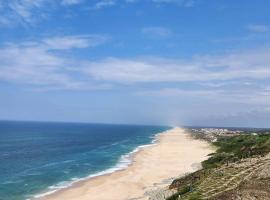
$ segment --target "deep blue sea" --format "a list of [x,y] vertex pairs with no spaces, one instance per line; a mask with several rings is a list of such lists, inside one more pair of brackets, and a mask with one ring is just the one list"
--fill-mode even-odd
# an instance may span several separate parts
[[168,129],[170,127],[154,126],[123,125],[88,124],[84,123],[59,123],[0,121],[0,200],[23,200],[44,195],[59,189],[66,187],[72,183],[87,177],[91,177],[107,173],[126,167],[130,162],[129,157],[129,153],[136,150],[140,146],[150,144],[153,140],[156,134]]

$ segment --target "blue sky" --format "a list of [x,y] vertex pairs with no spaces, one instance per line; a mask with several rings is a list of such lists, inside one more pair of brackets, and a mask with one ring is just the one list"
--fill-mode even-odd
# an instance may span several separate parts
[[269,127],[270,111],[270,17],[269,12],[270,4],[269,0],[218,0],[53,0],[0,0],[0,119],[58,121],[145,124],[193,125],[226,126],[246,126]]

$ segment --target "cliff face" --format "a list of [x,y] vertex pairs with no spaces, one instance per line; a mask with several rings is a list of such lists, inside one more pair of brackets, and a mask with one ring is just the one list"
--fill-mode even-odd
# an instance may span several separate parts
[[250,200],[258,199],[261,200],[269,200],[270,198],[270,157],[268,154],[268,159],[264,159],[264,164],[258,167],[258,169],[253,172],[250,177],[249,177],[241,183],[235,188],[231,190],[222,193],[213,198],[213,200],[225,200],[232,199],[239,200],[237,199]]
[[219,147],[216,152],[210,156],[207,160],[203,162],[203,169],[200,170],[181,178],[174,180],[168,190],[175,191],[174,194],[167,198],[167,200],[198,200],[202,199],[215,200],[270,200],[270,137],[269,133],[264,135],[241,135],[234,137],[220,140],[215,144]]
[[182,178],[176,180],[168,187],[173,191],[177,191],[167,200],[190,200],[188,199],[197,200],[201,199],[218,200],[252,200],[256,199],[263,200],[270,200],[270,153],[263,157],[257,156],[253,158],[242,159],[240,162],[225,164],[219,167],[210,169],[203,169]]

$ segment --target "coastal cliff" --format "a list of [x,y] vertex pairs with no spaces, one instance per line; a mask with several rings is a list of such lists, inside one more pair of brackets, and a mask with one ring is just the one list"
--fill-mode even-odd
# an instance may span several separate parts
[[[228,137],[217,137],[213,144],[217,147],[217,151],[209,156],[207,160],[202,162],[202,169],[190,174],[181,177],[174,180],[168,187],[161,190],[149,199],[152,200],[198,200],[202,199],[217,200],[251,200],[255,199],[264,200],[270,200],[270,136],[267,132],[261,132],[258,134],[245,133],[228,135]],[[205,135],[194,135],[198,138],[205,138]]]

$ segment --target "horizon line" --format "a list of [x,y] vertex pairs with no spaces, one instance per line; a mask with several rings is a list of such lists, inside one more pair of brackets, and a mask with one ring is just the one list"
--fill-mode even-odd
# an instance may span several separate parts
[[230,128],[249,129],[270,129],[270,127],[263,127],[237,126],[220,126],[212,125],[214,126],[208,125],[177,125],[159,124],[147,124],[133,123],[135,124],[127,123],[122,123],[104,122],[95,122],[77,121],[70,121],[52,120],[53,121],[47,120],[29,120],[11,119],[0,119],[0,122],[23,122],[30,123],[28,122],[39,123],[61,123],[80,124],[91,124],[110,125],[117,125],[136,126],[165,126],[173,128],[173,127],[192,128]]

